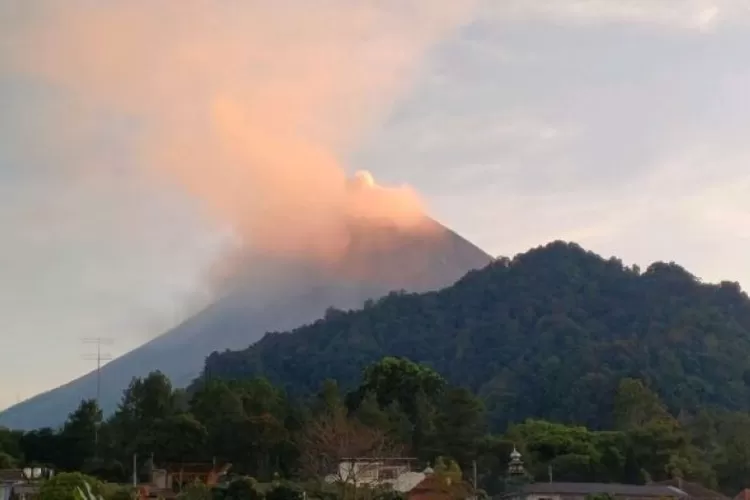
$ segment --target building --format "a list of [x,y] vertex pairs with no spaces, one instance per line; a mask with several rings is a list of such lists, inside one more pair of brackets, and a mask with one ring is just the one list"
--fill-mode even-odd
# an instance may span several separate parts
[[20,469],[4,469],[0,471],[0,500],[9,500],[12,496],[14,485],[23,484],[26,480],[22,470]]
[[0,470],[0,500],[8,500],[12,499],[21,500],[33,500],[38,494],[41,480],[51,478],[55,472],[49,469],[37,468],[26,468],[24,469],[6,469]]
[[152,481],[156,484],[161,482],[160,487],[167,488],[178,489],[182,486],[188,484],[198,481],[210,486],[216,485],[223,477],[227,475],[232,465],[228,463],[218,465],[213,463],[172,463],[163,465],[160,469],[153,469],[152,474]]
[[410,490],[425,478],[425,473],[411,471],[414,458],[395,458],[381,457],[373,458],[359,457],[357,458],[345,458],[339,462],[336,473],[329,475],[325,478],[327,483],[341,482],[353,484],[360,486],[370,486],[374,487],[389,486],[395,490],[405,492]]
[[674,500],[691,498],[686,492],[674,486],[654,484],[646,485],[632,485],[612,483],[566,483],[550,482],[548,483],[533,483],[520,486],[517,491],[501,496],[506,500],[584,500],[593,496],[609,496],[617,500]]
[[722,494],[708,489],[698,484],[676,479],[645,485],[637,485],[610,483],[575,483],[559,482],[537,483],[531,482],[531,477],[524,469],[521,454],[514,448],[511,454],[506,479],[506,493],[498,497],[507,500],[582,500],[593,497],[610,497],[616,500],[667,500],[671,499],[708,500],[730,500]]
[[142,499],[151,498],[175,498],[184,486],[197,481],[212,487],[220,483],[231,468],[231,464],[216,465],[212,463],[178,463],[176,464],[166,464],[160,468],[151,468],[150,479],[148,483],[138,485],[138,498]]
[[652,484],[659,485],[670,486],[675,487],[687,493],[691,500],[729,500],[729,498],[721,493],[709,489],[697,483],[686,481],[680,478],[675,478],[669,480],[656,482]]

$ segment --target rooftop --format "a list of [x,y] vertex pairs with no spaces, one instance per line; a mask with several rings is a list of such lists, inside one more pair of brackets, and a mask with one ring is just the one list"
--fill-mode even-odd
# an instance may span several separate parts
[[22,469],[0,469],[0,482],[11,482],[24,481],[25,477]]
[[574,495],[607,494],[631,497],[663,497],[680,498],[689,497],[686,492],[674,487],[666,485],[635,485],[612,483],[569,483],[553,482],[551,483],[535,483],[524,486],[522,490],[525,493],[542,494],[565,494]]
[[671,479],[671,480],[656,482],[655,485],[673,486],[687,493],[692,499],[716,499],[727,500],[727,497],[721,493],[706,488],[700,484],[679,479]]

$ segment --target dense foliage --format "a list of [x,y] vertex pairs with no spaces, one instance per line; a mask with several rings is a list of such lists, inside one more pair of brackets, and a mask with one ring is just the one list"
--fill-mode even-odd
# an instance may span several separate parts
[[103,485],[95,478],[76,472],[71,472],[67,473],[61,473],[42,483],[39,493],[41,498],[45,500],[83,500],[81,494],[86,495],[86,498],[91,497],[96,498],[104,493]]
[[[229,462],[238,478],[222,491],[221,498],[272,497],[298,498],[300,482],[336,473],[338,460],[351,456],[415,456],[422,465],[432,464],[443,478],[463,477],[476,464],[479,487],[492,494],[505,491],[508,457],[515,446],[523,455],[529,477],[541,480],[643,483],[683,477],[732,494],[747,486],[750,467],[750,368],[750,301],[736,284],[705,285],[675,264],[654,264],[644,272],[613,259],[605,260],[572,244],[554,243],[511,259],[500,259],[442,291],[423,294],[394,293],[357,311],[328,311],[326,318],[289,334],[273,333],[245,351],[216,353],[207,360],[205,374],[186,391],[175,389],[159,371],[130,383],[115,414],[105,420],[95,401],[84,401],[61,428],[21,432],[0,429],[0,466],[47,465],[59,471],[78,471],[105,481],[126,481],[134,474],[144,477],[152,465],[195,462]],[[197,485],[184,485],[183,497],[208,498],[209,492]],[[274,490],[261,491],[257,481],[274,484]],[[131,470],[132,456],[140,457],[137,471]]]
[[[168,379],[158,371],[143,379],[134,379],[115,414],[104,422],[94,401],[84,401],[60,429],[42,429],[28,433],[0,430],[0,450],[18,465],[43,465],[59,471],[76,471],[110,482],[127,482],[134,473],[145,480],[150,467],[178,463],[231,463],[236,478],[218,493],[197,485],[182,484],[183,498],[300,498],[299,484],[316,484],[328,474],[341,484],[350,480],[336,466],[345,457],[413,456],[423,466],[433,464],[435,471],[468,495],[472,466],[476,464],[479,487],[492,495],[507,490],[506,472],[511,451],[516,448],[522,452],[529,479],[546,480],[551,473],[558,481],[588,481],[636,483],[683,478],[734,493],[747,486],[750,458],[745,451],[750,447],[750,416],[743,413],[707,412],[676,418],[642,380],[622,378],[614,393],[610,430],[599,430],[530,418],[508,427],[503,433],[488,434],[485,407],[479,398],[466,389],[450,385],[435,370],[402,358],[385,358],[364,370],[361,385],[344,394],[333,380],[325,381],[317,392],[295,401],[264,379],[237,381],[210,380],[190,394],[172,388]],[[65,498],[84,475],[60,474],[47,487],[51,498]],[[140,458],[136,472],[131,469],[133,454]],[[271,489],[261,490],[258,481],[273,485]],[[122,490],[117,498],[129,498],[128,491]]]
[[489,410],[490,424],[496,431],[531,416],[601,429],[613,426],[611,409],[616,386],[623,377],[641,378],[663,398],[672,413],[695,413],[704,408],[718,408],[736,411],[750,411],[750,301],[736,283],[704,284],[676,264],[656,263],[643,272],[613,259],[606,260],[573,244],[556,242],[509,259],[498,259],[483,270],[472,272],[453,286],[436,292],[423,294],[394,293],[357,311],[329,310],[324,319],[289,333],[272,333],[244,351],[214,353],[207,359],[205,377],[234,379],[261,375],[295,395],[313,391],[323,380],[331,378],[342,382],[348,390],[355,386],[364,367],[385,356],[403,356],[434,368],[450,382],[477,392]]

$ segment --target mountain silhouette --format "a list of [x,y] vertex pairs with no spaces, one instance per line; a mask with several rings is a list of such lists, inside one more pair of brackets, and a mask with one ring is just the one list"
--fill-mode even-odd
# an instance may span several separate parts
[[[242,257],[240,265],[229,266],[233,270],[220,299],[166,333],[103,366],[101,372],[102,391],[100,403],[106,414],[113,411],[132,377],[143,376],[157,369],[166,374],[177,387],[186,386],[201,373],[206,357],[214,351],[245,348],[257,341],[267,332],[289,330],[323,317],[328,308],[349,309],[361,307],[366,300],[380,297],[395,289],[417,292],[439,289],[452,284],[472,269],[484,267],[492,260],[490,256],[455,233],[426,216],[418,225],[406,228],[380,221],[366,220],[352,221],[349,226],[349,244],[343,254],[327,262],[285,259],[272,255],[247,254]],[[60,425],[82,400],[95,397],[97,381],[94,371],[66,384],[20,403],[0,413],[0,426],[23,429]]]
[[494,430],[531,417],[609,430],[616,389],[624,377],[639,378],[657,392],[674,415],[693,415],[708,408],[750,412],[750,300],[737,283],[706,284],[675,263],[655,262],[643,270],[614,258],[606,259],[573,243],[554,242],[510,258],[497,258],[490,265],[469,273],[453,285],[431,293],[391,294],[356,311],[331,312],[326,319],[288,332],[270,334],[244,350],[215,353],[208,357],[205,374],[213,379],[262,376],[294,396],[315,393],[326,379],[335,379],[343,390],[356,389],[364,368],[388,355],[402,357],[433,367],[451,383],[472,390],[482,398]]

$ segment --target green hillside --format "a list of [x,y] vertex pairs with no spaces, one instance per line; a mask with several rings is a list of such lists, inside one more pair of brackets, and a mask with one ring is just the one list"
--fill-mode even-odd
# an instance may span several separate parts
[[705,284],[676,264],[655,263],[643,272],[616,259],[604,259],[573,244],[555,242],[509,259],[498,259],[482,270],[471,272],[454,285],[440,291],[423,294],[393,293],[356,311],[328,310],[325,319],[287,333],[271,333],[246,350],[214,353],[207,359],[205,377],[233,379],[261,375],[295,395],[315,391],[326,378],[336,379],[346,388],[356,387],[364,367],[387,355],[403,356],[434,368],[452,383],[465,386],[480,395],[488,409],[492,426],[500,430],[508,423],[531,417],[584,424],[594,428],[609,428],[614,390],[622,377],[639,377],[657,391],[674,414],[712,407],[740,410],[750,410],[750,302],[737,283]]

